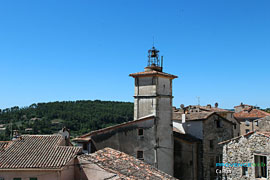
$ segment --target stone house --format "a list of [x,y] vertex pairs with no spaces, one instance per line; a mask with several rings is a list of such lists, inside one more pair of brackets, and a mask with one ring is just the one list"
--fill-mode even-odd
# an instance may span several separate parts
[[216,178],[216,172],[215,174],[216,167],[216,163],[221,162],[222,158],[222,146],[218,145],[218,143],[232,138],[234,137],[234,130],[235,124],[215,112],[199,111],[195,111],[191,110],[193,111],[188,111],[184,113],[180,111],[174,111],[173,116],[173,126],[177,129],[185,134],[187,134],[201,140],[201,148],[198,152],[202,153],[197,155],[199,158],[199,162],[198,169],[201,169],[199,176],[206,180],[211,180]]
[[220,143],[223,147],[223,168],[221,172],[217,172],[222,175],[223,179],[234,180],[234,179],[243,180],[268,179],[270,179],[270,132],[248,132],[250,133]]
[[243,135],[249,133],[249,132],[259,130],[259,124],[257,120],[263,118],[267,116],[270,116],[270,113],[268,113],[259,109],[256,108],[256,107],[249,105],[247,105],[242,103],[238,106],[234,106],[235,110],[234,116],[240,123],[240,135]]
[[81,152],[81,148],[76,147],[72,146],[66,146],[66,140],[64,136],[60,135],[23,135],[13,139],[12,141],[0,142],[0,180],[9,180],[13,179],[20,180],[64,180],[71,180],[78,179],[76,176],[76,156]]
[[152,166],[134,157],[122,152],[110,148],[106,148],[91,154],[86,154],[78,156],[78,160],[82,166],[83,175],[79,178],[82,180],[86,180],[90,179],[99,180],[110,179],[114,180],[118,179],[125,180],[137,179],[166,180],[177,180],[177,179],[165,173],[160,171]]
[[166,173],[174,176],[174,143],[172,121],[172,80],[178,77],[164,72],[163,71],[162,62],[159,58],[158,51],[154,47],[147,52],[149,53],[148,60],[148,65],[143,72],[141,72],[130,74],[135,80],[134,109],[134,121],[129,122],[95,131],[89,133],[76,138],[73,141],[84,149],[85,152],[91,153],[104,148],[109,147],[123,152],[138,158]]

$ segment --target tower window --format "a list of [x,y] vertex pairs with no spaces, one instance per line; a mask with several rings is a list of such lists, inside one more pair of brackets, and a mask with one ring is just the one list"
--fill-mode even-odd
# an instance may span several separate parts
[[139,159],[143,160],[143,151],[137,151],[137,159]]
[[138,134],[139,136],[143,136],[144,134],[144,133],[143,129],[138,129]]
[[212,151],[214,147],[214,143],[213,140],[210,140],[209,142],[210,148]]

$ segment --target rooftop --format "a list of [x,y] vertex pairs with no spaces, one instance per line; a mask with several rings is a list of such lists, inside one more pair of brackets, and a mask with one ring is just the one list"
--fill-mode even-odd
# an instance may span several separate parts
[[245,108],[244,110],[237,113],[234,113],[234,117],[238,119],[257,119],[262,118],[268,116],[270,116],[270,113],[268,113],[259,109],[255,109],[251,107],[249,108]]
[[1,144],[5,144],[0,152],[0,170],[7,169],[38,168],[42,168],[51,169],[60,168],[64,166],[76,156],[81,150],[81,148],[70,146],[64,146],[66,140],[60,135],[23,135],[14,140],[10,141],[8,145],[4,143],[0,143],[0,150],[1,148]]
[[[190,112],[192,113],[187,113],[186,115],[186,119],[187,121],[194,120],[204,120],[206,119],[213,114],[215,114],[215,112]],[[182,116],[183,112],[173,112],[173,118],[171,119],[176,120],[182,121]]]
[[270,132],[266,131],[262,132],[254,131],[252,131],[248,133],[247,134],[236,137],[225,141],[218,143],[221,144],[226,144],[234,140],[240,139],[242,137],[248,137],[253,134],[263,135],[264,136],[270,138]]
[[147,120],[150,120],[156,117],[153,115],[148,115],[150,116],[146,116],[141,118],[140,119],[126,122],[116,125],[107,127],[108,128],[99,129],[80,136],[76,138],[72,139],[72,141],[89,141],[90,139],[91,138],[87,138],[87,137],[108,131],[119,128],[119,127],[123,127],[128,125],[136,123]]
[[109,148],[105,148],[94,153],[86,155],[87,154],[81,155],[78,158],[89,162],[89,164],[93,164],[94,163],[107,172],[114,174],[120,178],[118,179],[125,180],[135,180],[139,179],[160,180],[175,180],[177,179],[165,173],[142,161],[137,159],[134,157],[119,151]]

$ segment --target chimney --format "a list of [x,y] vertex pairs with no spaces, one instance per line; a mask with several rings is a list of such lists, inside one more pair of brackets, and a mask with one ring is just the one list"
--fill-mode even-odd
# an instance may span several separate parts
[[215,106],[215,108],[218,108],[218,103],[216,101]]
[[68,146],[70,145],[70,133],[69,129],[68,129],[65,127],[64,127],[57,133],[61,135],[62,135],[65,140],[65,145]]
[[210,108],[211,110],[211,104],[207,104],[207,108]]
[[182,114],[182,123],[183,125],[186,121],[186,114]]

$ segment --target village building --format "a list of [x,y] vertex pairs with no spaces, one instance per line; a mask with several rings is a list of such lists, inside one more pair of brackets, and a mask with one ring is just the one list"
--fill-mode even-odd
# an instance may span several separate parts
[[260,130],[258,120],[259,119],[262,119],[260,120],[261,123],[263,119],[260,118],[263,118],[267,116],[270,116],[270,113],[268,113],[253,106],[241,103],[239,106],[235,106],[235,111],[234,116],[240,123],[240,135],[243,135],[248,133],[252,131]]
[[159,51],[153,48],[148,51],[148,65],[143,72],[141,72],[130,74],[135,80],[134,109],[134,121],[129,122],[103,129],[91,132],[74,139],[73,141],[83,148],[85,152],[91,153],[106,147],[110,147],[136,157],[164,172],[171,175],[174,175],[174,142],[172,122],[172,80],[178,77],[177,76],[163,72],[163,66],[162,68],[163,58],[159,56]]
[[270,179],[270,132],[248,132],[250,133],[225,141],[220,143],[220,145],[223,145],[223,164],[219,164],[219,166],[222,166],[222,171],[216,173],[220,173],[224,179],[232,180],[236,179],[241,180]]
[[173,112],[179,113],[188,112],[214,112],[218,114],[224,118],[234,123],[234,137],[236,137],[240,135],[240,121],[234,117],[234,111],[220,108],[218,107],[218,103],[214,103],[216,104],[213,106],[210,104],[205,105],[207,106],[195,105],[190,105],[186,107],[185,108],[182,104],[182,107],[178,109],[175,107],[173,107]]
[[68,140],[63,136],[59,134],[57,135],[25,135],[19,136],[15,138],[11,141],[0,142],[0,180],[49,180],[72,180],[76,179],[76,156],[81,153],[81,148],[72,146],[66,146]]
[[[235,123],[232,122],[213,111],[202,111],[196,108],[195,109],[191,108],[184,111],[179,110],[175,109],[173,113],[173,124],[174,128],[178,129],[183,134],[190,135],[200,140],[201,142],[200,148],[197,152],[198,162],[197,171],[199,169],[198,176],[206,180],[212,180],[217,178],[216,172],[216,163],[221,162],[222,160],[222,146],[218,145],[218,143],[232,138],[234,137]],[[184,145],[182,142],[182,146]],[[185,171],[182,173],[186,173]],[[196,169],[193,170],[196,171]]]
[[86,154],[78,156],[78,160],[81,165],[82,176],[79,178],[82,180],[86,180],[90,179],[99,180],[109,179],[114,180],[118,179],[125,180],[133,180],[137,179],[144,180],[142,179],[161,180],[177,180],[177,179],[169,175],[138,159],[125,153],[110,148],[106,148],[91,154]]

